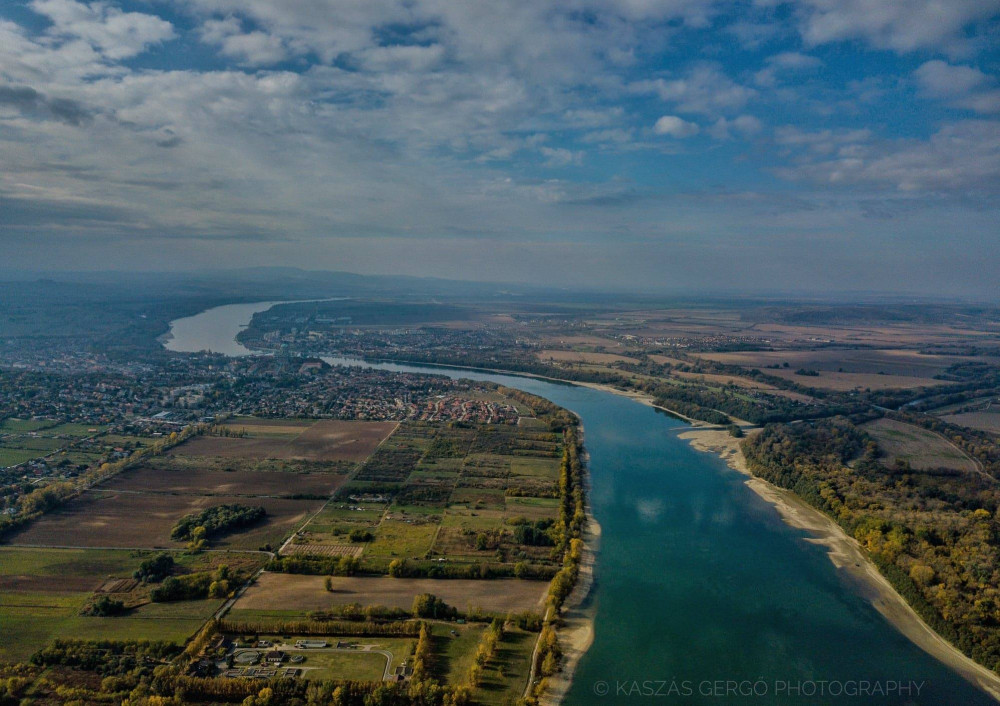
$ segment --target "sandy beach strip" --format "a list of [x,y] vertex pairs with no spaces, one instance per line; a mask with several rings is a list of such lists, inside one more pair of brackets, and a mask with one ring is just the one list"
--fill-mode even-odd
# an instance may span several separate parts
[[596,604],[586,602],[593,586],[596,555],[600,545],[601,527],[589,513],[583,536],[585,547],[576,584],[566,601],[557,635],[563,655],[559,671],[547,679],[547,688],[539,700],[540,706],[556,706],[562,702],[572,683],[573,677],[580,660],[593,643]]
[[895,590],[870,559],[860,545],[829,517],[806,503],[792,492],[778,487],[751,474],[739,445],[740,440],[731,436],[726,429],[693,429],[679,434],[679,438],[686,440],[697,450],[718,454],[732,468],[750,477],[745,482],[759,496],[776,508],[784,521],[791,526],[809,532],[812,536],[808,541],[824,546],[830,559],[838,569],[845,572],[851,581],[884,617],[916,645],[1000,701],[1000,676],[972,660],[933,630],[923,620]]

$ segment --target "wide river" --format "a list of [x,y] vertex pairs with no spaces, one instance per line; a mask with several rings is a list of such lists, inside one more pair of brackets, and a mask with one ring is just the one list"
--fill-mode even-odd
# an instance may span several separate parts
[[[916,704],[955,706],[995,703],[991,698],[911,643],[866,602],[836,570],[822,548],[806,541],[808,534],[783,524],[776,511],[744,485],[744,478],[713,455],[695,451],[676,435],[688,425],[625,397],[593,389],[524,377],[424,366],[370,363],[333,357],[329,362],[492,381],[542,396],[579,414],[583,421],[590,460],[591,508],[603,531],[592,598],[596,610],[594,643],[581,661],[565,703],[572,705],[635,702],[690,704]],[[232,340],[254,312],[268,309],[271,303],[220,307],[174,322],[170,350],[194,352],[207,349],[234,355],[250,353]],[[726,682],[744,682],[739,689],[756,688],[757,696],[727,696]],[[877,695],[851,696],[861,688]],[[894,685],[909,685],[909,696]]]

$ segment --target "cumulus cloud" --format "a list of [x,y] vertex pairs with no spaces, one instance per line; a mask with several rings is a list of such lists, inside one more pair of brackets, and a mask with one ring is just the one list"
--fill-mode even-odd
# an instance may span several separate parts
[[679,111],[683,112],[713,115],[740,109],[757,94],[754,89],[738,84],[726,75],[716,66],[709,64],[701,64],[693,68],[684,75],[676,78],[662,78],[638,81],[631,84],[630,88],[633,92],[658,96],[661,100],[674,104]]
[[677,116],[667,115],[659,118],[656,122],[653,129],[656,134],[681,139],[693,136],[700,132],[700,127],[695,123],[686,121]]
[[783,52],[766,58],[766,66],[754,75],[754,82],[760,87],[772,87],[778,85],[780,76],[787,76],[806,71],[811,71],[823,65],[822,61],[815,57],[797,52]]
[[779,140],[782,144],[809,148],[812,155],[806,156],[798,166],[779,169],[778,173],[788,178],[805,179],[824,184],[841,186],[862,185],[913,193],[927,192],[973,194],[995,194],[1000,181],[1000,121],[961,121],[943,127],[926,140],[872,140],[869,135],[854,133],[835,134],[827,132],[811,134],[786,131]]
[[584,153],[563,148],[559,148],[541,147],[539,151],[545,158],[545,162],[546,166],[555,167],[562,167],[570,165],[578,165],[582,163]]
[[260,66],[277,63],[287,58],[287,52],[280,38],[260,31],[243,32],[242,23],[236,18],[231,16],[220,20],[208,20],[201,26],[201,36],[204,42],[216,45],[224,56],[236,59],[245,65]]
[[795,126],[781,126],[775,130],[774,135],[775,142],[780,146],[799,149],[805,149],[816,154],[830,154],[846,146],[870,141],[872,137],[871,131],[867,128],[857,129],[828,129],[812,131],[799,128]]
[[614,129],[598,130],[586,133],[581,138],[581,142],[592,144],[604,144],[608,143],[621,144],[626,144],[631,142],[634,137],[634,130],[622,128],[612,128]]
[[903,53],[924,49],[954,52],[968,52],[974,43],[968,39],[968,32],[980,29],[979,25],[1000,13],[1000,0],[796,0],[794,4],[803,38],[811,46],[840,41],[862,39],[877,48],[894,50]]
[[737,136],[742,137],[749,137],[760,133],[763,128],[762,122],[752,115],[741,115],[732,119],[728,119],[724,117],[718,119],[708,130],[709,134],[714,138],[720,140],[727,140],[732,139]]
[[135,12],[125,12],[105,2],[93,2],[89,4],[72,0],[32,0],[29,7],[36,12],[47,17],[53,24],[47,32],[52,36],[84,40],[108,59],[121,59],[136,56],[148,47],[175,38],[175,32],[172,23],[154,15]]
[[923,94],[928,97],[943,100],[954,106],[980,113],[991,113],[1000,112],[1000,90],[995,79],[974,67],[961,65],[952,65],[940,60],[932,60],[921,65],[914,73]]
[[0,85],[0,108],[7,107],[16,110],[19,114],[45,118],[51,118],[77,127],[91,118],[91,112],[83,106],[72,100],[47,97],[29,86],[18,86]]

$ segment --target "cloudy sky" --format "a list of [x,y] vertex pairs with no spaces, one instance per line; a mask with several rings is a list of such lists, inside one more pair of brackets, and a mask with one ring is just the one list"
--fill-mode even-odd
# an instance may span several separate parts
[[280,0],[106,0],[6,0],[0,4],[0,245],[4,267],[30,269],[160,269],[275,264],[324,269],[642,289],[893,290],[1000,297],[1000,0],[617,0]]

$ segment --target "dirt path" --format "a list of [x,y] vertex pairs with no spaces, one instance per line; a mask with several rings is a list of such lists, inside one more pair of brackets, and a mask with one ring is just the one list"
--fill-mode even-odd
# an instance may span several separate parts
[[915,644],[950,668],[1000,701],[1000,676],[969,658],[939,635],[920,618],[878,570],[858,543],[830,518],[806,503],[790,491],[779,488],[751,474],[739,445],[740,440],[733,437],[725,430],[696,429],[681,433],[678,438],[688,440],[695,449],[718,454],[733,469],[750,476],[745,482],[759,496],[776,507],[783,520],[791,526],[808,531],[813,537],[807,540],[825,547],[830,559],[837,568],[845,572],[862,593],[886,619]]
[[983,465],[980,461],[969,454],[963,449],[942,434],[932,430],[928,430],[937,436],[974,465],[977,473],[991,482],[996,482],[996,479],[987,473]]

